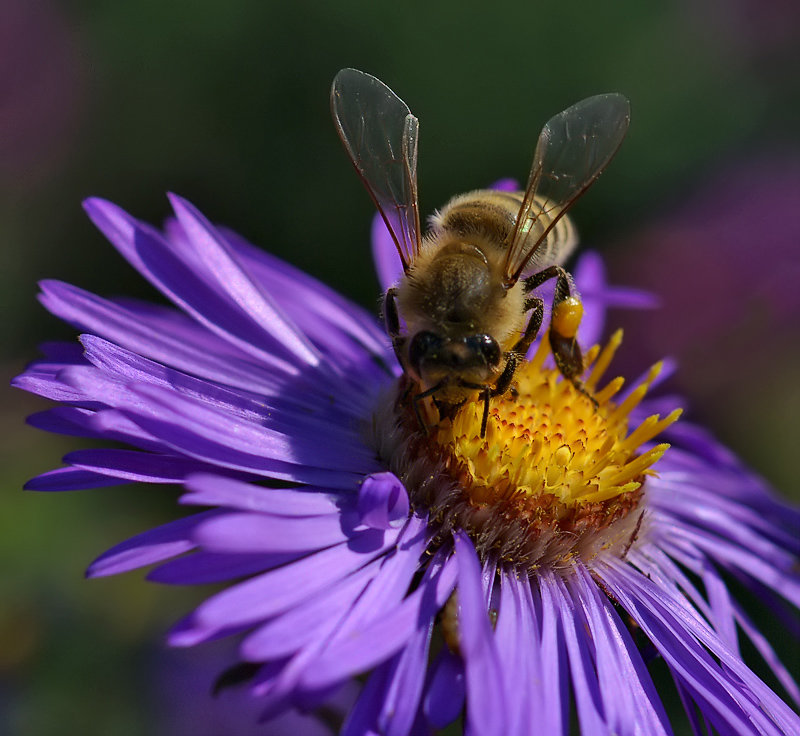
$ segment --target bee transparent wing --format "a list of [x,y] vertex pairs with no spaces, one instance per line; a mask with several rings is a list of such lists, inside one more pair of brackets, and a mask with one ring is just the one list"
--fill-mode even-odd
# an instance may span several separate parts
[[421,238],[417,184],[418,120],[403,101],[377,78],[354,69],[342,69],[334,79],[331,92],[331,104],[334,121],[345,148],[387,226],[396,246],[405,271],[419,253]]
[[514,284],[532,264],[542,268],[561,261],[569,254],[561,252],[572,243],[571,237],[550,237],[558,221],[599,176],[616,153],[627,131],[630,119],[629,101],[621,94],[611,93],[587,98],[555,116],[544,127],[539,138],[527,187],[506,255],[504,274],[507,284]]

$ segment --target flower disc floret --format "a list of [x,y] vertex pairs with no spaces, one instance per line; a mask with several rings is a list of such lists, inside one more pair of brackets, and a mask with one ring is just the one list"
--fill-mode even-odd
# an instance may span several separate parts
[[549,360],[549,340],[542,339],[532,359],[519,367],[512,391],[491,401],[485,436],[480,435],[484,406],[480,398],[465,404],[453,417],[440,420],[433,401],[420,402],[426,427],[422,429],[408,401],[395,401],[399,431],[387,433],[407,445],[407,452],[389,455],[403,459],[395,471],[406,478],[414,504],[428,509],[444,530],[467,529],[480,552],[533,568],[543,565],[562,566],[578,555],[587,561],[602,550],[625,551],[641,528],[643,481],[670,445],[662,443],[648,448],[642,447],[677,419],[682,411],[676,410],[663,418],[654,414],[630,430],[630,413],[638,406],[662,367],[656,363],[642,382],[621,401],[614,402],[625,381],[618,377],[596,390],[621,341],[623,335],[617,331],[602,351],[597,346],[587,353],[588,368],[582,390],[562,376]]

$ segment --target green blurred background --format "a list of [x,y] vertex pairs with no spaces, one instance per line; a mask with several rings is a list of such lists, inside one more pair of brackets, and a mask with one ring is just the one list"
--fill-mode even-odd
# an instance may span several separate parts
[[[40,341],[74,336],[36,304],[36,280],[46,277],[66,280],[102,294],[156,297],[84,218],[79,201],[92,194],[112,199],[140,218],[159,223],[168,213],[165,191],[181,193],[208,214],[375,310],[379,293],[369,258],[368,235],[372,209],[336,138],[329,114],[328,89],[336,70],[349,65],[371,72],[392,86],[421,118],[420,183],[422,210],[428,213],[454,194],[507,176],[526,177],[536,137],[546,118],[585,96],[617,89],[632,99],[631,134],[607,174],[574,211],[585,242],[607,254],[612,281],[647,286],[663,295],[662,314],[618,315],[633,336],[622,359],[635,371],[665,353],[684,362],[676,386],[689,396],[694,416],[704,421],[786,494],[799,498],[794,461],[800,432],[800,289],[800,89],[800,6],[793,0],[712,0],[543,3],[535,1],[392,3],[359,2],[155,0],[4,0],[0,5],[0,196],[2,368],[8,378],[20,371]],[[0,523],[0,732],[15,734],[235,733],[209,724],[179,725],[169,713],[198,707],[218,660],[203,654],[161,652],[159,637],[204,591],[163,589],[142,582],[141,575],[83,583],[81,572],[96,555],[127,536],[177,516],[172,489],[120,488],[61,495],[20,492],[24,480],[51,467],[79,441],[44,435],[22,425],[22,418],[45,403],[9,389],[0,408],[3,502]],[[184,683],[165,690],[155,672],[186,665],[201,671],[209,664],[202,686]]]

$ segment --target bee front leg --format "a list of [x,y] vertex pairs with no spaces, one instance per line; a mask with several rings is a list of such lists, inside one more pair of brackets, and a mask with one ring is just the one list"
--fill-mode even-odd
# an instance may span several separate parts
[[[425,422],[419,407],[420,402],[426,398],[432,396],[443,388],[447,382],[444,379],[432,387],[411,397],[411,402],[414,413],[423,434],[427,436],[429,433],[428,426]],[[442,411],[437,403],[437,409],[440,413],[440,419]]]
[[400,322],[396,302],[397,289],[392,287],[385,293],[383,301],[383,314],[385,329],[392,341],[392,345],[397,359],[401,367],[405,370],[404,349],[407,338],[400,333]]
[[[484,438],[486,434],[486,430],[488,421],[489,409],[489,402],[491,397],[498,395],[496,390],[487,385],[470,383],[461,381],[459,384],[467,388],[478,390],[480,393],[480,400],[483,401],[483,409],[480,436]],[[508,361],[505,369],[508,370]],[[513,375],[513,367],[510,374]],[[457,407],[459,408],[464,402]],[[510,376],[508,381],[510,384]],[[504,376],[506,371],[504,371]]]
[[579,377],[583,373],[584,367],[582,352],[577,341],[577,333],[583,313],[583,308],[579,297],[572,293],[571,279],[562,267],[554,265],[530,277],[524,281],[526,292],[533,290],[551,278],[556,278],[556,285],[553,302],[549,333],[549,339],[552,353],[559,371],[582,393],[588,395]]

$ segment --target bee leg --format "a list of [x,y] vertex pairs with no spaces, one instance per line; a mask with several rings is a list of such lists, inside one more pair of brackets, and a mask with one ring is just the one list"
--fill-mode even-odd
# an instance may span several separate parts
[[405,371],[405,365],[403,357],[403,348],[407,339],[400,332],[400,323],[396,303],[397,288],[389,288],[384,296],[382,312],[386,331],[391,338],[394,351],[398,361]]
[[485,438],[488,420],[489,408],[489,402],[491,394],[491,390],[489,386],[486,386],[482,391],[482,396],[484,404],[482,417],[480,437]]
[[583,373],[584,367],[582,352],[576,338],[583,312],[582,304],[578,296],[572,293],[571,278],[561,266],[554,265],[526,279],[524,283],[526,292],[533,290],[551,278],[557,278],[553,302],[549,333],[550,346],[557,366],[562,375],[572,383],[578,391],[588,396],[594,402],[593,398],[589,395],[579,377]]
[[395,408],[401,406],[407,402],[415,384],[412,380],[410,380],[406,374],[402,374],[398,386],[398,393],[395,402]]
[[520,338],[506,355],[506,364],[491,393],[492,396],[504,395],[509,388],[518,365],[524,360],[529,348],[539,331],[543,320],[543,301],[539,298],[535,297],[525,301],[526,311],[533,310],[524,332]]
[[419,425],[424,435],[428,436],[428,427],[423,418],[419,408],[419,402],[424,399],[438,392],[445,384],[445,380],[442,380],[433,387],[411,397],[411,402],[413,410]]
[[531,316],[524,332],[512,349],[512,351],[524,359],[533,341],[537,336],[543,320],[544,306],[542,298],[534,297],[526,300],[525,305],[526,311],[532,310]]
[[[481,427],[481,438],[485,437],[487,422],[488,424],[489,402],[490,398],[498,394],[488,385],[471,383],[464,381],[459,381],[459,385],[468,388],[480,391],[480,398],[484,403]],[[457,411],[465,402],[463,401],[456,405],[453,405],[454,411],[449,415],[451,419],[454,418]]]

